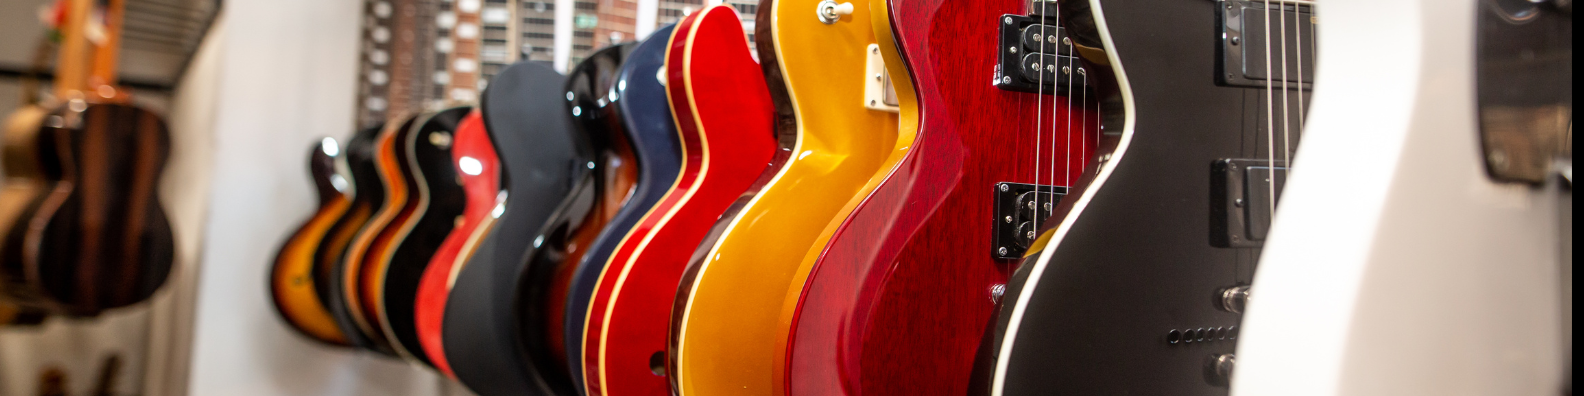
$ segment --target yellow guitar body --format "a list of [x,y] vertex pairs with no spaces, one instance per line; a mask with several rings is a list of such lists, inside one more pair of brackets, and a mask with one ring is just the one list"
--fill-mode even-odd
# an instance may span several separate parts
[[[916,125],[899,129],[898,113],[866,108],[865,83],[877,76],[867,71],[872,43],[888,54],[887,65],[902,65],[891,40],[884,0],[875,0],[880,16],[873,17],[867,0],[852,1],[853,11],[827,25],[815,15],[820,0],[775,0],[760,4],[758,35],[771,38],[773,54],[760,39],[761,62],[769,66],[779,61],[780,84],[774,71],[766,73],[781,116],[777,128],[794,128],[784,117],[794,115],[796,140],[786,164],[728,224],[698,268],[699,273],[684,303],[680,300],[675,351],[675,386],[682,395],[783,395],[784,357],[790,317],[781,309],[790,295],[794,304],[811,267],[810,254],[817,255],[846,216],[879,184],[911,145]],[[911,104],[912,89],[903,78],[896,86],[904,115],[916,107]],[[906,76],[905,68],[891,71],[893,75]],[[884,32],[883,41],[877,41],[876,32]],[[785,94],[778,93],[777,85],[785,86]]]

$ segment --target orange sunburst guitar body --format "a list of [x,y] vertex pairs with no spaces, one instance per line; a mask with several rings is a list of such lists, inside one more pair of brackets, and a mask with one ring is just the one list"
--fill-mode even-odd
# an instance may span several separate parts
[[[568,337],[582,337],[568,355],[589,394],[658,395],[670,394],[665,361],[671,304],[678,291],[677,285],[697,245],[704,240],[715,222],[735,201],[749,192],[775,156],[773,108],[759,65],[751,58],[738,16],[729,6],[716,6],[694,13],[677,25],[670,40],[665,64],[668,98],[682,144],[683,166],[674,186],[623,239],[601,272],[587,304],[569,307],[569,317],[585,316],[580,331],[569,331]],[[588,315],[570,314],[582,310]]]
[[284,244],[276,257],[271,273],[271,291],[277,310],[291,326],[313,339],[336,345],[348,345],[348,339],[338,326],[325,304],[326,298],[320,294],[322,282],[327,281],[316,268],[316,253],[337,221],[347,210],[352,201],[346,192],[345,179],[337,173],[335,164],[340,154],[339,144],[333,138],[326,138],[314,145],[310,155],[310,170],[319,198],[319,208]]
[[843,15],[832,10],[827,19],[816,13],[820,0],[775,0],[762,2],[758,14],[758,51],[777,106],[780,135],[792,137],[791,156],[777,175],[733,219],[726,219],[719,238],[690,268],[691,282],[684,280],[683,287],[692,286],[678,302],[673,320],[679,332],[672,352],[676,357],[678,390],[684,394],[780,394],[788,317],[783,305],[789,293],[796,297],[808,273],[807,253],[821,249],[839,223],[881,181],[911,143],[911,131],[900,137],[897,112],[879,103],[870,103],[865,96],[866,83],[884,83],[884,75],[868,69],[881,67],[880,44],[890,48],[889,38],[878,44],[866,1],[854,1],[852,13]]
[[444,354],[441,333],[445,303],[456,271],[471,255],[478,242],[493,224],[495,217],[491,214],[500,204],[500,164],[496,151],[484,128],[481,112],[475,110],[462,120],[456,131],[452,155],[459,171],[459,178],[467,197],[460,224],[446,237],[424,271],[417,293],[414,317],[417,335],[425,353],[439,372],[454,378]]

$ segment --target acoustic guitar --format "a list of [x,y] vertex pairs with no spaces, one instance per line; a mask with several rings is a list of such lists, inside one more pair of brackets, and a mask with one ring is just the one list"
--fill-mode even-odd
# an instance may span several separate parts
[[1237,343],[1231,390],[1234,395],[1438,394],[1573,395],[1574,325],[1572,210],[1572,26],[1571,1],[1324,1],[1318,45],[1318,79],[1296,164],[1252,284]]
[[451,153],[454,132],[462,118],[472,111],[472,107],[455,107],[422,115],[401,145],[404,161],[401,172],[410,192],[407,209],[385,229],[389,241],[385,250],[372,249],[369,257],[376,257],[377,261],[365,261],[365,292],[372,290],[380,325],[399,355],[431,365],[418,340],[413,321],[415,300],[420,278],[440,245],[456,225],[466,200]]
[[1016,275],[991,342],[990,364],[986,365],[992,394],[1142,394],[1225,395],[1249,288],[1304,120],[1316,54],[1314,3],[1282,1],[1162,2],[1148,4],[1108,0],[1072,0],[1051,4],[1090,78],[1099,102],[1102,131],[1097,160],[1058,209],[1055,221]]
[[[672,301],[682,289],[678,287],[695,247],[708,236],[714,223],[741,197],[752,195],[755,182],[774,172],[775,141],[774,108],[759,65],[752,60],[736,12],[729,6],[714,6],[692,14],[678,24],[670,38],[664,66],[667,97],[681,137],[683,158],[681,174],[672,188],[629,233],[604,267],[589,305],[568,307],[588,311],[587,322],[578,328],[583,340],[576,345],[584,356],[596,356],[598,360],[568,359],[586,375],[581,382],[591,394],[604,393],[609,386],[621,386],[617,393],[664,394],[677,371],[667,369],[667,335]],[[647,376],[621,376],[619,385],[606,376],[601,367],[620,368],[625,373],[649,371]],[[605,361],[610,350],[621,350],[620,361]]]
[[499,158],[484,128],[481,111],[473,110],[457,126],[451,152],[466,199],[460,220],[442,242],[422,274],[415,299],[414,316],[414,328],[424,353],[441,373],[454,378],[444,354],[441,332],[445,304],[458,264],[471,256],[479,240],[493,227],[495,216],[491,214],[501,207]]
[[[810,250],[822,248],[838,224],[880,182],[911,144],[912,130],[901,140],[896,104],[865,96],[886,86],[881,44],[894,53],[888,24],[884,24],[885,43],[877,42],[868,2],[843,3],[815,0],[779,0],[762,2],[758,11],[756,45],[777,111],[778,136],[791,138],[783,141],[784,164],[770,182],[729,221],[716,242],[700,246],[692,288],[681,314],[678,373],[683,374],[682,392],[779,394],[784,383],[784,369],[788,294],[797,297],[809,272],[803,265]],[[629,365],[606,367],[606,373],[641,374],[635,370],[617,371]],[[618,387],[633,380],[617,377],[609,382]],[[616,356],[627,351],[607,349]]]
[[377,349],[368,331],[362,328],[346,298],[345,257],[356,235],[372,218],[384,201],[384,191],[374,164],[376,145],[385,126],[381,124],[360,130],[341,149],[345,162],[352,192],[351,202],[348,207],[325,234],[314,256],[316,273],[316,280],[322,280],[315,285],[328,310],[351,345],[367,349]]
[[526,357],[519,299],[531,285],[522,282],[534,269],[525,261],[544,245],[546,232],[582,218],[567,204],[589,172],[587,152],[577,146],[565,105],[565,78],[546,65],[524,61],[509,66],[492,78],[481,103],[485,127],[501,159],[504,199],[493,227],[455,273],[443,316],[441,337],[447,361],[459,381],[479,394],[548,394],[552,392]]
[[564,91],[568,98],[564,105],[570,115],[579,147],[590,150],[590,171],[584,180],[580,180],[573,199],[561,214],[569,216],[566,222],[556,220],[545,236],[545,244],[529,260],[530,271],[518,304],[524,308],[520,318],[528,355],[547,383],[561,392],[572,393],[576,381],[568,382],[566,339],[566,319],[581,322],[581,311],[568,312],[569,301],[585,300],[587,294],[582,292],[592,280],[583,266],[596,238],[604,231],[617,229],[611,222],[633,194],[637,176],[635,153],[623,122],[623,115],[615,104],[625,99],[614,93],[619,87],[618,70],[637,44],[621,44],[598,50],[573,68]]
[[[159,179],[169,151],[169,133],[158,115],[130,103],[127,93],[115,87],[123,0],[108,1],[105,11],[105,36],[94,52],[94,64],[84,86],[64,74],[56,96],[65,100],[52,114],[60,118],[47,118],[38,138],[50,142],[39,151],[41,164],[60,164],[59,173],[45,172],[50,182],[35,211],[25,218],[28,223],[21,254],[31,281],[69,315],[94,316],[105,310],[131,305],[147,300],[168,278],[174,257],[174,244],[170,226],[158,197]],[[68,42],[62,53],[72,52],[75,44]],[[73,13],[87,7],[73,3]]]
[[276,255],[269,279],[271,294],[276,310],[290,326],[312,339],[335,345],[350,345],[348,338],[330,313],[323,285],[329,283],[328,272],[321,270],[317,254],[335,224],[345,213],[352,203],[349,191],[351,187],[337,169],[337,162],[344,159],[340,146],[335,139],[326,137],[310,149],[309,169],[318,197],[318,208],[287,240]]

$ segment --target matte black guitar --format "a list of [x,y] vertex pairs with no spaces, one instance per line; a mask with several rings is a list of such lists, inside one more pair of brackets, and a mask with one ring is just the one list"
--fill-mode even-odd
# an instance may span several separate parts
[[1102,130],[1092,169],[1060,204],[1040,241],[1013,276],[989,348],[992,394],[1132,394],[1225,395],[1243,306],[1292,150],[1296,148],[1313,69],[1314,26],[1310,2],[1063,0],[1038,19],[1064,27],[1082,64],[1062,65],[1086,76],[1100,102]]
[[501,159],[504,202],[494,226],[457,274],[446,304],[442,334],[446,357],[458,380],[480,395],[522,395],[551,394],[550,388],[534,372],[524,350],[518,318],[523,308],[517,304],[522,280],[533,270],[524,264],[545,242],[544,233],[553,227],[552,220],[569,220],[564,203],[587,178],[589,157],[586,149],[578,147],[565,108],[565,77],[545,65],[526,61],[511,65],[492,78],[481,103],[485,125]]

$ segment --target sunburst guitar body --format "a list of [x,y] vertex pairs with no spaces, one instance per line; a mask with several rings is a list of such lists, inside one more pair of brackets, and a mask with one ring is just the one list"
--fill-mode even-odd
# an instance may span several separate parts
[[789,155],[777,174],[725,225],[714,245],[700,246],[700,260],[692,264],[685,301],[677,302],[676,380],[683,394],[781,394],[789,312],[783,308],[789,294],[797,297],[810,270],[804,263],[809,251],[822,248],[837,226],[883,178],[911,144],[912,130],[900,139],[898,109],[866,101],[866,87],[884,84],[885,74],[869,68],[883,67],[881,47],[895,54],[889,35],[889,24],[882,24],[883,44],[877,38],[867,1],[855,1],[847,14],[821,8],[834,3],[815,0],[777,0],[760,3],[757,26],[758,51],[777,112],[776,126]]
[[271,292],[275,307],[289,325],[310,338],[336,345],[349,345],[348,337],[344,334],[327,307],[325,295],[320,293],[326,280],[316,266],[317,252],[338,220],[345,214],[351,203],[345,178],[338,173],[336,163],[342,157],[339,143],[334,138],[325,138],[313,146],[310,152],[309,168],[318,196],[318,208],[283,245],[276,257],[271,272]]
[[[669,102],[681,136],[683,164],[675,185],[643,218],[611,256],[587,305],[568,308],[587,311],[586,319],[575,333],[581,342],[568,345],[595,359],[574,360],[583,375],[582,383],[590,394],[668,394],[669,388],[666,371],[668,323],[677,286],[696,246],[705,238],[718,218],[761,177],[775,152],[773,109],[760,67],[751,59],[739,19],[729,6],[716,6],[694,13],[678,24],[670,39],[664,68]],[[617,377],[607,377],[601,369],[620,370]],[[602,355],[618,360],[598,360]]]

